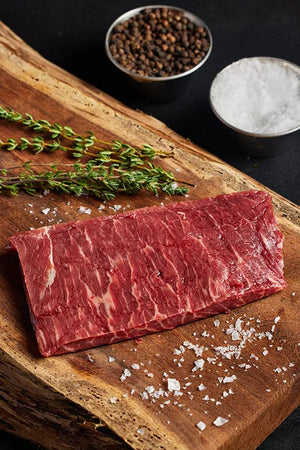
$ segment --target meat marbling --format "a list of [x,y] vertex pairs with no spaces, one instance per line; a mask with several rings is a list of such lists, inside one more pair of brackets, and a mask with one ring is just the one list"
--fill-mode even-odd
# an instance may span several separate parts
[[116,215],[60,224],[17,234],[9,239],[10,248],[18,251],[32,322],[41,354],[47,356],[80,350],[164,330],[211,315],[223,312],[277,292],[287,286],[283,275],[282,238],[273,213],[270,194],[262,191],[247,191],[210,198],[172,203],[165,206],[148,207]]

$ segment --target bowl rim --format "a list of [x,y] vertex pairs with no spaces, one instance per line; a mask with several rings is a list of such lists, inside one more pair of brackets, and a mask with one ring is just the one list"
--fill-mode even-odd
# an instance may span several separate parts
[[286,64],[295,68],[300,74],[300,66],[294,63],[284,59],[275,57],[263,56],[257,56],[255,57],[245,57],[238,60],[234,61],[226,66],[216,74],[211,84],[209,92],[209,100],[210,106],[212,110],[218,119],[227,126],[238,133],[257,138],[268,138],[284,136],[292,133],[300,129],[300,123],[295,127],[276,133],[257,133],[245,130],[235,126],[231,123],[226,120],[219,114],[214,106],[212,99],[212,89],[218,75],[224,71],[228,69],[233,65],[240,62],[240,61],[252,59],[267,60],[276,61],[282,64]]
[[[123,72],[139,81],[152,82],[175,80],[191,74],[202,66],[208,59],[211,53],[213,45],[213,40],[211,32],[209,28],[201,18],[195,14],[185,9],[176,6],[161,4],[155,4],[153,5],[148,5],[132,9],[122,14],[111,24],[106,33],[105,40],[105,50],[108,57],[115,66]],[[138,14],[145,9],[157,9],[166,8],[183,12],[185,17],[189,18],[194,23],[198,24],[207,30],[210,45],[208,51],[203,59],[194,67],[184,72],[174,75],[162,77],[148,76],[138,74],[125,68],[115,60],[109,48],[109,40],[111,33],[115,26]]]

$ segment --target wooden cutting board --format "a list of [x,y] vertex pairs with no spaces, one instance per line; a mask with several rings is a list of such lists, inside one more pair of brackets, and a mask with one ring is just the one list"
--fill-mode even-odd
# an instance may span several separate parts
[[[154,197],[149,194],[119,197],[113,201],[105,203],[93,198],[74,198],[50,194],[31,197],[23,193],[16,198],[1,196],[0,252],[0,427],[52,449],[134,448],[139,449],[251,449],[258,445],[300,404],[299,369],[300,246],[299,209],[286,199],[272,192],[275,213],[285,238],[284,248],[285,268],[288,287],[280,293],[225,314],[203,320],[169,331],[117,344],[47,359],[40,357],[31,326],[16,255],[7,253],[5,248],[8,237],[17,232],[58,222],[89,217],[79,212],[80,205],[91,208],[91,217],[116,213],[121,204],[120,211],[161,203],[167,204],[179,198]],[[0,103],[23,113],[27,112],[38,118],[70,125],[75,130],[81,132],[91,129],[104,140],[119,139],[137,147],[146,142],[161,150],[174,150],[174,158],[161,161],[162,165],[197,186],[189,191],[190,199],[255,188],[266,188],[175,133],[158,120],[131,109],[45,60],[1,23],[0,28]],[[41,163],[49,162],[51,157],[43,154],[36,156],[23,152],[0,151],[1,167],[15,166],[29,159]],[[23,127],[0,121],[0,138],[29,135]],[[196,358],[195,345],[203,346],[204,369],[193,370]],[[167,378],[174,378],[180,382],[180,396],[167,391]],[[232,340],[237,319],[241,319],[243,340]],[[219,428],[213,423],[219,416],[229,421]],[[126,369],[132,374],[123,381],[119,380]],[[201,421],[207,425],[202,432],[195,425]],[[41,211],[49,207],[48,215]]]

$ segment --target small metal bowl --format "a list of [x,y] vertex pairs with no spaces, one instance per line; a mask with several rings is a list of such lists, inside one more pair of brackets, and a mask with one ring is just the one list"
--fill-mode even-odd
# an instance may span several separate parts
[[[172,5],[148,5],[131,10],[125,13],[115,20],[109,28],[106,34],[105,43],[105,50],[108,57],[115,67],[123,73],[130,82],[131,85],[140,93],[153,101],[163,102],[178,98],[179,95],[184,93],[184,92],[188,86],[192,76],[199,68],[203,66],[211,54],[213,42],[211,33],[207,25],[196,15],[181,8],[170,6]],[[158,8],[166,8],[183,12],[184,16],[186,17],[198,26],[205,28],[207,32],[210,45],[207,53],[201,61],[191,69],[176,75],[161,77],[146,76],[140,75],[132,71],[128,70],[116,61],[111,52],[109,47],[110,37],[113,30],[116,26],[124,22],[130,18],[137,15],[146,9],[155,9]]]
[[[287,151],[299,142],[299,138],[300,122],[292,128],[276,133],[255,133],[244,130],[235,126],[224,119],[217,109],[212,98],[212,91],[217,78],[223,71],[230,69],[232,65],[238,63],[243,60],[239,60],[226,67],[216,75],[211,85],[209,99],[212,110],[216,116],[227,128],[234,142],[240,144],[240,149],[244,151],[247,155],[259,158],[266,158],[278,155]],[[256,57],[254,58],[243,58],[246,59],[256,59],[264,62],[273,61],[279,64],[287,65],[300,75],[300,67],[293,63],[278,58],[268,57]]]

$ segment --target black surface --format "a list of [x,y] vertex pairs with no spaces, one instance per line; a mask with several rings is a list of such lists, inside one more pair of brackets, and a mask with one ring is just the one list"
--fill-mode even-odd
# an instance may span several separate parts
[[[38,0],[0,0],[0,19],[26,42],[48,59],[72,73],[93,84],[133,108],[137,108],[160,119],[181,135],[191,140],[295,203],[300,203],[300,138],[289,150],[277,157],[266,159],[257,159],[246,157],[235,144],[230,141],[224,129],[211,112],[208,101],[208,93],[210,85],[217,72],[230,63],[243,57],[260,56],[271,56],[286,59],[299,65],[300,61],[299,49],[300,45],[299,20],[300,12],[298,0],[204,0],[172,1],[172,5],[184,7],[198,15],[207,23],[213,35],[214,43],[212,54],[203,68],[197,72],[187,92],[167,104],[154,104],[140,96],[134,96],[130,90],[120,82],[105,54],[103,44],[106,31],[112,21],[127,10],[151,3],[128,0],[53,0],[49,2]],[[262,450],[295,450],[300,448],[300,413],[299,408],[258,448]],[[0,450],[33,449],[31,445],[0,432]]]

